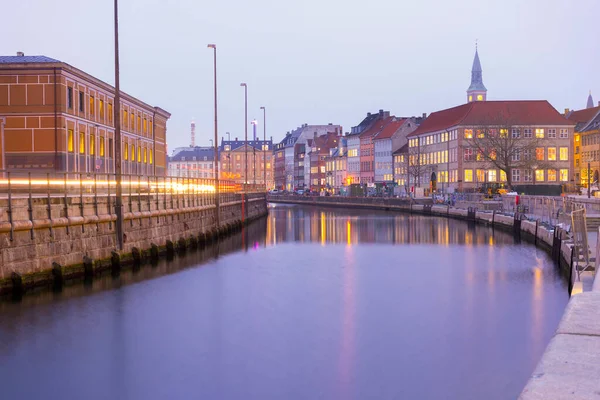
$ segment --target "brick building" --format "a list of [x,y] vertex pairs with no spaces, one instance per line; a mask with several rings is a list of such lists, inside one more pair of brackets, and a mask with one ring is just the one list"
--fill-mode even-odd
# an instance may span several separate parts
[[[580,110],[572,111],[566,110],[566,115],[568,120],[575,124],[573,139],[574,153],[574,164],[575,182],[582,187],[588,187],[588,182],[592,185],[598,185],[599,178],[600,164],[600,101],[597,107],[593,107],[593,101],[590,94],[588,99],[587,108]],[[590,176],[588,178],[588,163],[589,165]]]
[[[66,63],[44,56],[26,56],[19,52],[17,56],[0,56],[0,165],[2,169],[25,169],[43,172],[62,171],[86,173],[91,172],[114,173],[114,87]],[[166,168],[166,123],[171,114],[161,108],[152,106],[121,92],[121,126],[123,154],[122,173],[127,174],[164,175]]]
[[[534,184],[564,185],[574,181],[572,161],[573,157],[573,147],[572,143],[574,123],[569,121],[546,101],[476,101],[466,104],[432,113],[417,129],[409,135],[409,165],[411,159],[420,166],[419,176],[409,178],[418,185],[429,185],[430,177],[435,175],[438,188],[444,185],[452,191],[472,190],[485,184],[508,182],[504,172],[487,161],[476,152],[472,145],[473,138],[490,134],[495,135],[509,135],[513,139],[534,142],[535,148],[528,154],[511,154],[517,164],[525,160],[532,160],[530,168],[517,167],[510,170],[513,185]],[[490,152],[498,149],[489,149]]]
[[246,142],[235,137],[235,140],[226,141],[223,138],[219,147],[220,167],[220,178],[242,184],[244,183],[247,170],[247,184],[254,184],[261,185],[265,184],[265,167],[266,169],[266,182],[267,188],[273,188],[273,149],[272,140],[250,140]]

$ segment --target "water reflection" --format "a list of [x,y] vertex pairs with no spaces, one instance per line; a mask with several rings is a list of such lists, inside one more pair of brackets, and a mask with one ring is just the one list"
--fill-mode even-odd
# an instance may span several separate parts
[[469,246],[514,244],[515,240],[509,235],[501,234],[496,237],[494,230],[456,220],[395,213],[374,213],[370,211],[329,209],[321,210],[316,207],[294,206],[277,204],[270,207],[270,215],[267,225],[267,245],[275,245],[279,243],[295,241],[303,242],[330,243],[345,243],[351,246],[360,243],[397,244],[434,244],[439,245],[460,244]]
[[[106,276],[85,285],[72,285],[60,293],[44,292],[25,297],[20,304],[0,303],[0,375],[3,379],[3,398],[42,398],[56,392],[66,399],[122,398],[131,399],[176,398],[239,399],[405,399],[430,398],[491,399],[516,398],[554,332],[568,298],[565,285],[547,254],[528,244],[517,244],[509,233],[458,221],[392,213],[279,206],[271,207],[269,217],[212,246],[114,277]],[[69,377],[69,391],[63,390],[65,376]]]

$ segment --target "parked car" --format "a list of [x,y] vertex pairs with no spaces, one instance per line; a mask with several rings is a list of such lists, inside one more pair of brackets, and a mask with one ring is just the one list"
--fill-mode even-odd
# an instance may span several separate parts
[[273,189],[269,191],[269,194],[276,195],[276,194],[280,194],[280,191],[277,189]]
[[296,195],[304,195],[304,190],[302,189],[297,189],[295,192]]

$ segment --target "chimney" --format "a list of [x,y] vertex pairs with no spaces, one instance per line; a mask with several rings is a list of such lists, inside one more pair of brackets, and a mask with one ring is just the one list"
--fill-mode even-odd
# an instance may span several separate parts
[[390,112],[388,111],[384,111],[383,115],[386,119],[387,118],[390,116]]
[[600,108],[600,101],[598,101],[598,105]]
[[564,114],[565,116],[569,114],[570,110],[569,108],[565,108],[564,110]]
[[379,116],[382,117],[383,117],[383,109],[380,109],[379,112]]
[[367,112],[367,117],[370,117],[372,114],[369,112]]
[[423,119],[426,119],[427,115],[426,113],[423,113],[422,116]]
[[24,57],[24,52],[19,51],[18,53],[17,51],[17,56],[20,57]]
[[238,137],[235,137],[235,141],[237,142],[238,141]]

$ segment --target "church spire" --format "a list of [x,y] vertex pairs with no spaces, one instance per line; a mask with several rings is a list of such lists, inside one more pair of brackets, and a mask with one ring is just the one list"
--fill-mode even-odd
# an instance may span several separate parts
[[594,102],[592,96],[591,91],[590,89],[589,95],[587,101],[587,107],[585,108],[593,108],[594,106]]
[[485,101],[487,96],[487,90],[483,84],[482,75],[482,69],[478,53],[478,47],[476,41],[476,50],[473,62],[471,74],[471,83],[467,91],[467,98],[468,102],[477,101]]

